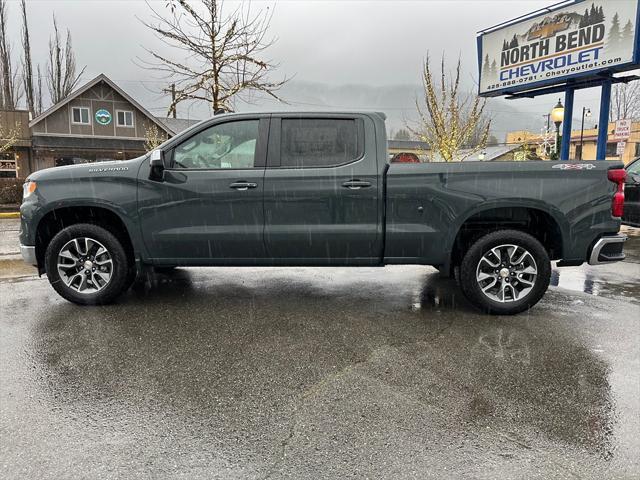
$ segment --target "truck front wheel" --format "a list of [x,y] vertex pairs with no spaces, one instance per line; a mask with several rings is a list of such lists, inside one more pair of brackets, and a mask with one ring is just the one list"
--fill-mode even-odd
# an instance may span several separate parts
[[532,307],[541,299],[549,286],[551,271],[550,259],[543,245],[534,237],[524,232],[513,230],[501,230],[485,235],[474,243],[465,255],[460,267],[460,285],[464,294],[475,306],[488,313],[506,315],[519,313]]
[[109,303],[125,290],[130,277],[130,270],[124,248],[114,235],[101,227],[91,224],[76,224],[63,229],[52,239],[46,250],[45,261],[47,276],[52,287],[64,298],[74,303],[85,305],[92,305]]

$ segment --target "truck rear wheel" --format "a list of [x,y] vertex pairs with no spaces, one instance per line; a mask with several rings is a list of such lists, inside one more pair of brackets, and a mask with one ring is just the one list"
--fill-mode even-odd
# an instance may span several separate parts
[[464,294],[475,306],[488,313],[503,315],[517,314],[534,306],[542,297],[549,286],[551,270],[550,259],[543,245],[534,237],[524,232],[513,230],[501,230],[485,235],[474,243],[465,255],[460,266],[460,285]]
[[64,298],[74,303],[85,305],[105,304],[111,302],[128,287],[131,271],[124,248],[116,237],[108,231],[98,226],[90,224],[76,224],[63,229],[50,241],[45,254],[45,261],[47,276],[53,288]]

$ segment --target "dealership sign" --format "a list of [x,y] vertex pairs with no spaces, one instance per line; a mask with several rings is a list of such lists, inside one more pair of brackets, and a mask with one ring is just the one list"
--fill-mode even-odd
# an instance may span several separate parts
[[580,1],[548,10],[543,13],[485,31],[478,36],[478,55],[480,71],[480,95],[494,96],[528,90],[546,85],[562,83],[573,77],[595,77],[598,71],[608,70],[617,72],[638,68],[640,54],[638,24],[640,0],[597,0],[593,1]]

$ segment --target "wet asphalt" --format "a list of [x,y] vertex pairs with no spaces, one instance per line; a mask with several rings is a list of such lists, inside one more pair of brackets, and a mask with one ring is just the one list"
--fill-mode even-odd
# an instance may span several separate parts
[[619,265],[555,270],[555,284],[537,307],[516,317],[483,316],[466,303],[453,282],[441,279],[428,267],[347,268],[249,268],[179,269],[169,275],[154,275],[126,295],[117,305],[79,308],[60,299],[43,278],[11,276],[0,281],[0,477],[9,479],[184,478],[230,479],[409,478],[639,478],[640,469],[640,235],[628,243],[629,260]]

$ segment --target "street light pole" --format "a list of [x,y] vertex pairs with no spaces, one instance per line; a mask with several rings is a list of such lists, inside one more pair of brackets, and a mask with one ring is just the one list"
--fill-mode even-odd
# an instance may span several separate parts
[[560,125],[562,124],[564,117],[564,107],[562,103],[560,98],[558,102],[551,112],[551,117],[556,127],[556,138],[555,147],[556,159],[559,159],[559,154],[560,132]]
[[591,117],[591,112],[589,108],[583,107],[582,112],[581,132],[580,139],[580,155],[578,160],[582,160],[583,158],[583,144],[584,124],[585,116]]

